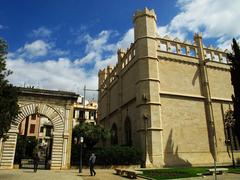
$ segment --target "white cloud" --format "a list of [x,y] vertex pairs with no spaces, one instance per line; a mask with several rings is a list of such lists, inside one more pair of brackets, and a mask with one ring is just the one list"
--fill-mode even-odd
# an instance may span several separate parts
[[82,40],[81,43],[85,41],[87,43],[85,52],[86,54],[83,58],[75,59],[74,63],[81,66],[84,66],[91,63],[95,65],[94,66],[93,71],[98,72],[99,68],[100,69],[106,68],[109,64],[110,65],[114,66],[116,64],[117,60],[117,49],[120,48],[124,48],[124,49],[128,48],[133,41],[134,37],[134,32],[133,28],[131,28],[122,36],[118,42],[114,43],[109,43],[111,36],[115,36],[117,33],[112,31],[108,31],[104,30],[105,31],[100,32],[96,38],[91,37],[88,33],[84,36],[82,36]]
[[12,70],[13,74],[9,76],[10,82],[16,85],[21,86],[25,85],[26,86],[33,86],[46,89],[60,90],[73,91],[77,92],[83,89],[83,85],[86,84],[91,88],[97,88],[96,86],[97,78],[97,74],[88,73],[83,69],[73,63],[70,59],[66,58],[60,58],[56,60],[47,60],[43,62],[30,62],[26,59],[20,58],[13,59],[8,57],[7,62],[7,68]]
[[178,4],[182,11],[181,13],[174,17],[171,23],[170,29],[177,30],[175,29],[187,30],[197,32],[202,30],[205,37],[220,37],[224,35],[228,35],[233,36],[239,35],[240,29],[240,24],[237,23],[240,16],[240,12],[239,10],[240,4],[240,0],[233,0],[230,2],[227,0],[200,0],[202,1],[194,0],[187,0],[189,1],[178,0]]
[[0,24],[0,29],[1,31],[4,27],[4,26]]
[[31,43],[27,43],[23,46],[25,47],[20,48],[17,50],[17,54],[22,57],[28,57],[28,58],[44,56],[47,55],[48,51],[52,48],[52,45],[42,40],[37,40]]
[[43,26],[41,27],[40,27],[37,29],[33,30],[31,34],[36,37],[42,37],[40,38],[45,37],[50,37],[52,33],[52,31]]
[[99,33],[97,38],[95,38],[95,39],[88,35],[85,36],[85,39],[87,43],[86,50],[86,52],[89,52],[94,51],[100,53],[102,53],[104,51],[111,51],[109,52],[116,50],[113,48],[115,48],[113,44],[109,44],[108,41],[110,37],[110,36],[112,33],[112,31],[108,31],[104,30]]
[[117,44],[117,48],[122,48],[127,49],[130,45],[130,44],[134,42],[134,29],[132,28],[130,29],[125,33],[121,39]]
[[170,30],[170,26],[168,25],[164,26],[159,26],[158,29],[158,33],[160,37],[163,37],[167,35],[168,36],[172,38],[176,38],[176,37],[181,40],[185,40],[187,35],[187,33],[185,32],[183,32],[175,30]]
[[[232,0],[231,2],[227,0],[200,0],[202,1],[196,0],[178,0],[177,4],[180,9],[180,13],[175,16],[168,25],[163,27],[159,27],[160,34],[166,33],[167,34],[173,35],[180,38],[180,39],[185,38],[188,32],[194,33],[195,32],[202,32],[204,38],[219,38],[218,42],[220,42],[224,39],[225,43],[234,37],[239,38],[240,36],[240,24],[238,23],[240,15],[239,7],[240,7],[240,0]],[[222,42],[218,45],[221,46]]]
[[83,58],[77,59],[73,62],[76,64],[83,66],[90,63],[94,63],[97,64],[97,62],[101,61],[104,59],[104,55],[106,54],[110,54],[108,55],[111,56],[117,52],[117,46],[114,44],[108,42],[111,34],[112,34],[112,31],[108,31],[104,30],[105,31],[101,31],[96,38],[91,37],[89,34],[86,34],[83,38],[86,43],[86,47],[85,51],[86,55]]
[[52,42],[46,42],[43,40],[37,39],[39,40],[34,41],[30,43],[26,43],[23,47],[19,48],[15,53],[11,53],[11,55],[16,57],[27,58],[28,60],[39,57],[43,57],[49,55],[57,56],[58,57],[67,56],[69,53],[69,51],[67,51],[55,48],[55,44]]
[[[95,37],[88,34],[77,36],[75,43],[83,45],[85,42],[85,49],[83,57],[77,59],[63,58],[71,52],[58,49],[55,44],[39,39],[30,43],[26,43],[23,47],[18,49],[17,52],[13,52],[8,55],[7,66],[14,72],[9,78],[12,83],[16,85],[22,85],[26,82],[26,85],[37,86],[41,88],[61,90],[73,91],[82,93],[83,86],[86,84],[88,88],[97,89],[98,76],[97,76],[99,69],[105,68],[109,65],[115,65],[117,61],[117,48],[128,48],[133,41],[134,37],[134,29],[130,28],[117,42],[112,42],[112,37],[116,36],[116,32],[109,30],[103,30]],[[237,9],[240,5],[240,0],[232,0],[230,3],[226,0],[178,0],[178,6],[181,12],[173,18],[170,23],[164,26],[159,26],[158,31],[161,36],[169,35],[183,40],[187,38],[189,33],[202,31],[204,38],[218,38],[217,42],[221,48],[225,49],[230,43],[233,36],[240,40],[239,31],[240,33],[240,24],[238,23],[238,17],[240,17],[240,13]],[[33,34],[37,37],[47,37],[51,36],[51,31],[43,27],[41,27],[33,31]],[[45,61],[37,62],[30,61],[28,60],[34,57],[44,57],[51,54],[57,56],[60,58],[48,59],[47,57]]]
[[[13,71],[13,74],[9,78],[10,82],[16,85],[21,86],[25,85],[48,89],[74,91],[83,94],[82,90],[84,85],[91,89],[98,89],[98,73],[99,69],[105,68],[109,65],[115,65],[117,58],[117,48],[121,47],[124,48],[128,48],[133,39],[133,29],[129,29],[117,43],[109,43],[111,35],[115,33],[111,31],[101,31],[95,39],[89,35],[85,35],[84,40],[86,43],[85,56],[82,58],[74,60],[68,58],[48,59],[36,62],[32,61],[29,61],[30,56],[43,56],[53,51],[55,46],[54,44],[47,43],[42,40],[38,40],[31,43],[27,43],[21,48],[17,52],[9,53],[7,61],[7,67]],[[97,98],[96,93],[88,92],[88,98]],[[92,68],[86,70],[86,65],[90,63],[94,64]]]
[[110,65],[114,67],[115,63],[116,65],[117,59],[117,55],[115,54],[113,55],[112,55],[107,58],[100,61],[97,61],[95,65],[95,69],[97,70],[97,73],[99,69],[103,69]]

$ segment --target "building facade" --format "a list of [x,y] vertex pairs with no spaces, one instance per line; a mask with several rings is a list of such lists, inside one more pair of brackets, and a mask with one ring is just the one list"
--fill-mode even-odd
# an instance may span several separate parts
[[39,128],[40,126],[40,116],[36,114],[33,114],[25,118],[19,125],[19,135],[23,135],[26,134],[26,136],[36,136],[34,137],[38,138],[40,130]]
[[73,127],[80,123],[81,122],[88,123],[92,123],[90,124],[96,125],[97,115],[97,109],[98,107],[96,102],[92,101],[85,101],[85,104],[83,104],[83,99],[85,98],[80,97],[74,104],[73,121]]
[[[224,115],[232,106],[232,101],[231,96],[233,92],[233,88],[231,84],[230,68],[227,62],[227,52],[211,47],[205,47],[203,43],[202,37],[199,33],[194,35],[194,43],[172,39],[168,37],[161,38],[157,33],[157,18],[154,10],[150,10],[146,8],[142,11],[137,11],[134,15],[133,19],[134,29],[134,41],[126,51],[122,49],[118,49],[118,61],[115,67],[108,66],[107,68],[99,71],[99,89],[100,89],[98,101],[99,109],[99,123],[112,130],[113,133],[111,141],[112,144],[124,144],[140,148],[144,153],[143,159],[147,167],[177,166],[175,165],[187,166],[212,165],[215,158],[217,165],[230,164],[232,161],[228,146],[225,141],[227,140],[224,124],[225,120]],[[234,151],[235,158],[239,158],[238,151]]]

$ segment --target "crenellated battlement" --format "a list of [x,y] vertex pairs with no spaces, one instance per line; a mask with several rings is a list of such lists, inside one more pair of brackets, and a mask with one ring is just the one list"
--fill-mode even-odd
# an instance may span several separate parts
[[[160,52],[164,52],[182,56],[184,56],[198,59],[199,57],[198,52],[198,48],[195,42],[193,43],[187,40],[183,41],[177,38],[172,38],[166,35],[162,38],[158,37],[156,39],[158,46],[158,51]],[[107,84],[106,80],[109,79],[109,83],[111,84],[118,77],[120,72],[126,68],[129,63],[133,60],[136,54],[135,48],[135,44],[131,43],[130,47],[125,51],[125,50],[121,48],[117,50],[118,57],[118,61],[114,67],[109,66],[106,68],[99,71],[100,83],[102,87],[101,89],[107,88]],[[207,46],[209,47],[203,46],[205,59],[207,59],[214,62],[227,63],[228,63],[227,54],[230,50],[223,50],[219,48],[215,48],[211,45]],[[196,37],[199,34],[195,34]]]
[[156,20],[157,20],[157,18],[154,10],[152,8],[151,10],[145,7],[145,9],[143,10],[137,10],[134,15],[133,17],[134,21],[139,17],[145,16],[152,17]]
[[[174,39],[168,36],[164,36],[163,38],[157,38],[158,44],[158,51],[161,51],[171,53],[178,55],[191,57],[196,58],[198,58],[198,48],[195,42],[193,43],[189,42],[188,40],[182,41],[177,38],[174,38]],[[207,48],[204,44],[203,46],[205,59],[210,59],[208,60],[222,63],[228,63],[227,57],[227,53],[229,53],[229,50],[223,50],[219,48],[215,48],[211,45],[210,44]],[[193,35],[195,36],[199,35],[197,34]]]
[[[137,51],[137,47],[139,48],[139,44],[137,46],[137,42],[138,38],[149,37],[156,40],[157,47],[156,49],[158,53],[163,53],[161,57],[164,57],[164,53],[168,53],[177,56],[175,57],[181,61],[182,57],[187,57],[195,59],[197,64],[200,57],[199,56],[199,48],[195,40],[193,43],[187,40],[182,41],[176,37],[177,38],[173,38],[166,35],[162,38],[156,35],[155,36],[151,35],[156,33],[148,31],[141,29],[141,23],[137,23],[139,26],[134,26],[135,42],[131,43],[130,47],[125,50],[121,48],[117,50],[118,57],[117,64],[113,67],[109,66],[105,69],[99,70],[99,87],[102,92],[114,82],[119,78],[120,74],[127,70],[130,63],[137,60],[136,55],[136,53],[142,52],[143,48]],[[211,45],[207,47],[203,44],[203,59],[208,59],[209,61],[222,63],[227,64],[228,62],[227,56],[228,50],[223,50],[219,48],[215,48]],[[147,8],[141,11],[137,11],[134,15],[134,22],[135,24],[138,17],[140,22],[141,21],[140,17],[147,16],[149,20],[153,17],[156,21],[156,15],[154,11]],[[196,39],[200,38],[202,42],[202,34],[194,34],[194,39]],[[155,25],[149,26],[149,22],[145,21],[146,25],[142,24],[146,28],[155,27]],[[136,32],[138,34],[136,37]],[[141,36],[144,35],[146,36]]]
[[107,87],[107,83],[111,84],[117,77],[118,79],[119,74],[122,70],[126,68],[129,63],[134,59],[135,55],[135,48],[133,43],[132,42],[130,46],[125,52],[125,50],[121,48],[117,50],[118,56],[118,61],[114,67],[110,66],[99,71],[99,77],[100,81],[99,82],[101,86],[101,89],[105,89]]

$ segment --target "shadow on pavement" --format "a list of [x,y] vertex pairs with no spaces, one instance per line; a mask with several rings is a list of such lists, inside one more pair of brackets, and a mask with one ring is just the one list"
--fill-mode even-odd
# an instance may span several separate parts
[[91,175],[80,174],[76,175],[78,176],[82,177],[80,176],[85,177],[89,177],[90,176],[91,178]]

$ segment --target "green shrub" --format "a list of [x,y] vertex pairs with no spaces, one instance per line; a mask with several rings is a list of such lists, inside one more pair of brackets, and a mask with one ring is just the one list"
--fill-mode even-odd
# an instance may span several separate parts
[[[84,149],[82,154],[83,158],[83,163],[84,165],[88,165],[88,160],[91,154],[91,153],[95,153],[97,158],[96,159],[96,164],[99,165],[127,165],[140,164],[141,162],[142,156],[141,152],[137,149],[132,147],[122,146],[110,146],[112,147],[97,148],[92,150],[91,152],[85,149]],[[78,165],[79,163],[80,158],[79,156],[80,148],[74,145],[72,150],[72,160],[71,164],[74,165]]]

